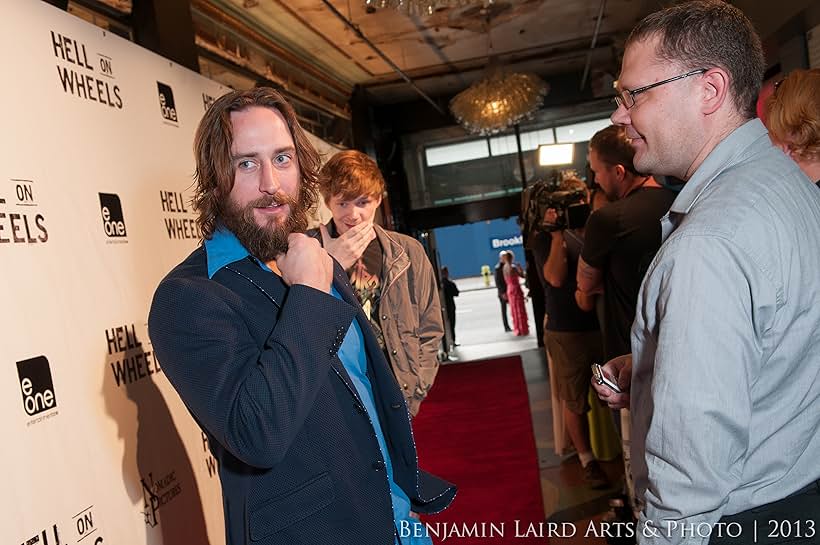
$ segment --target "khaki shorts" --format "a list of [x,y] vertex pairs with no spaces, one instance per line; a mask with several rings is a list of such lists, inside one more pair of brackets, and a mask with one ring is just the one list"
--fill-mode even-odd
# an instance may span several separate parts
[[602,339],[599,331],[577,332],[558,332],[547,330],[544,337],[547,348],[552,359],[555,373],[559,399],[565,402],[568,409],[575,414],[585,414],[590,408],[588,402],[588,392],[590,387],[591,373],[591,366],[594,362],[603,364],[602,357]]

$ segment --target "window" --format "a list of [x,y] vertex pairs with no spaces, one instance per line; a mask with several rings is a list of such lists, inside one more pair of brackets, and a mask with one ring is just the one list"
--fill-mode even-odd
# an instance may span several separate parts
[[572,124],[555,128],[557,143],[566,143],[585,142],[590,140],[595,133],[612,124],[609,118],[592,121]]
[[481,139],[448,145],[429,147],[425,149],[425,154],[428,167],[442,165],[451,163],[467,161],[489,157],[489,152],[486,139]]
[[[555,143],[554,137],[552,129],[542,129],[540,130],[530,131],[521,133],[521,145],[522,151],[528,151],[537,149],[540,144],[551,144]],[[490,138],[490,147],[491,155],[496,156],[508,154],[517,153],[517,148],[515,134]]]

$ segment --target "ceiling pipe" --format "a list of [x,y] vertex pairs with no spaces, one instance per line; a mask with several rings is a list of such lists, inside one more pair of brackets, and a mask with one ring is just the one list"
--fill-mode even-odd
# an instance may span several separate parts
[[350,21],[342,14],[327,0],[322,0],[329,10],[349,28],[378,55],[401,77],[425,100],[435,108],[441,115],[447,115],[445,111],[430,97],[422,90],[418,87],[416,83],[391,60],[374,44],[361,32],[359,28]]
[[589,71],[593,54],[597,41],[606,4],[606,0],[601,0],[600,7],[589,51],[587,56],[579,90],[583,91]]

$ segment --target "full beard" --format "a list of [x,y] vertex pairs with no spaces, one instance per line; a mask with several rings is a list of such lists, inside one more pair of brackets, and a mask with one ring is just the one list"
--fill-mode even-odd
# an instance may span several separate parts
[[[301,233],[307,229],[310,206],[301,191],[298,199],[279,191],[276,195],[263,197],[249,203],[242,207],[238,206],[228,198],[225,204],[224,212],[221,219],[223,224],[236,235],[238,239],[251,255],[263,262],[273,261],[279,254],[288,252],[288,236],[292,233]],[[254,213],[254,209],[270,206],[275,203],[289,206],[289,212],[286,218],[270,218],[263,227],[257,223]]]

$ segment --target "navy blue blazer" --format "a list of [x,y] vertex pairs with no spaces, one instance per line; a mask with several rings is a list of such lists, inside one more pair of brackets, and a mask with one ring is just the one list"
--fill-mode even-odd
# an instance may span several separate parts
[[201,246],[162,280],[155,293],[149,317],[149,333],[157,359],[194,418],[207,434],[212,452],[218,462],[223,494],[227,544],[284,545],[346,543],[361,545],[392,545],[394,533],[392,503],[383,460],[369,417],[337,353],[354,317],[363,331],[368,357],[368,373],[374,392],[376,406],[390,454],[396,483],[408,494],[415,512],[432,513],[445,509],[455,496],[455,486],[419,470],[406,402],[340,266],[334,262],[334,285],[344,300],[301,284],[288,288],[277,275],[264,271],[249,257],[226,265],[209,280],[205,250]]

